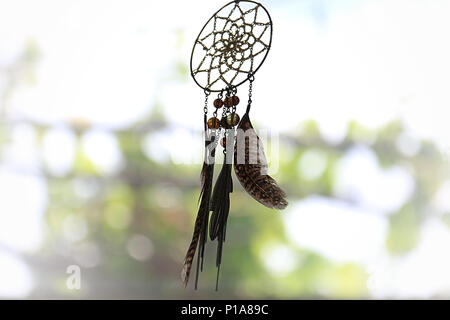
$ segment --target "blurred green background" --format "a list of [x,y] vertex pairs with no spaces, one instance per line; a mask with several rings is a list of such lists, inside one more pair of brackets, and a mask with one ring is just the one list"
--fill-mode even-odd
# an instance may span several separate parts
[[[218,1],[171,2],[125,1],[21,1],[0,3],[0,224],[0,296],[6,298],[63,298],[178,299],[259,298],[282,299],[315,298],[448,298],[450,294],[450,228],[450,192],[448,154],[449,60],[450,46],[445,42],[450,8],[448,1],[264,1],[274,20],[274,47],[255,79],[252,119],[257,130],[271,130],[267,145],[271,174],[287,192],[290,206],[282,212],[267,209],[246,195],[235,178],[219,292],[215,292],[215,244],[208,243],[205,269],[200,278],[198,291],[183,287],[179,275],[192,232],[200,186],[203,94],[190,77],[188,64],[191,46],[203,22],[224,2]],[[81,267],[81,289],[71,291],[66,285],[68,265]],[[246,87],[238,91],[242,101],[246,101]],[[416,28],[416,21],[426,21]]]

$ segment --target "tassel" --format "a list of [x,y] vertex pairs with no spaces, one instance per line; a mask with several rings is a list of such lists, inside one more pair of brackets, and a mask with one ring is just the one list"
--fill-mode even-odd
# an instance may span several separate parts
[[257,201],[269,208],[284,209],[288,204],[285,198],[286,196],[285,192],[280,188],[275,180],[267,174],[267,163],[262,144],[252,125],[248,113],[249,107],[241,120],[238,127],[237,143],[234,148],[234,168],[237,177],[244,189]]
[[230,206],[230,195],[233,191],[233,184],[231,175],[232,163],[232,154],[234,139],[234,131],[232,128],[228,133],[226,150],[231,150],[225,153],[222,169],[217,179],[211,200],[211,205],[210,209],[212,212],[209,230],[210,239],[213,240],[217,239],[218,242],[216,260],[217,273],[216,284],[216,292],[218,289],[218,285],[223,245],[225,241],[226,231],[226,227]]
[[[208,133],[206,129],[206,117],[205,119],[205,158],[201,173],[201,191],[199,199],[200,204],[195,223],[193,235],[192,239],[185,258],[183,268],[181,273],[181,277],[185,287],[187,286],[193,261],[197,247],[199,244],[195,285],[195,289],[197,289],[199,272],[199,269],[203,270],[203,264],[205,245],[207,241],[207,230],[208,226],[210,201],[211,195],[214,166],[215,152],[217,144],[217,137]],[[208,150],[211,150],[211,159],[208,158]]]

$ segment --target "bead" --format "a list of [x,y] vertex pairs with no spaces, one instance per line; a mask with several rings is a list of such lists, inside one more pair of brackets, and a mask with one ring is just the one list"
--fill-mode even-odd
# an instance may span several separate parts
[[221,146],[224,148],[226,148],[226,142],[227,144],[226,139],[227,138],[222,138],[221,141]]
[[240,119],[239,115],[235,113],[232,113],[227,116],[227,124],[233,127],[234,126],[238,124]]
[[214,117],[213,117],[208,120],[208,128],[213,129],[218,129],[220,125],[220,120],[218,118]]
[[235,107],[236,106],[239,104],[240,100],[238,96],[233,96],[232,99],[232,103]]
[[228,124],[227,122],[227,118],[226,116],[221,118],[221,123],[220,123],[222,128],[226,129],[230,129],[231,128]]
[[224,99],[224,103],[225,107],[230,108],[233,106],[233,101],[232,97],[228,97]]
[[213,103],[214,107],[218,109],[222,107],[223,105],[223,101],[220,99],[215,99]]

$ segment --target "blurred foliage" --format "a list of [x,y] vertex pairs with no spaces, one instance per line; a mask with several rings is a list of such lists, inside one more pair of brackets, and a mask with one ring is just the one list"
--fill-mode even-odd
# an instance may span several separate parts
[[[43,162],[40,169],[48,184],[48,204],[45,215],[46,238],[40,252],[22,255],[32,269],[37,282],[31,298],[243,298],[351,298],[368,296],[367,283],[368,276],[363,266],[352,263],[336,263],[304,248],[296,246],[286,235],[281,213],[262,207],[245,194],[236,180],[232,201],[219,293],[213,291],[216,270],[214,266],[215,246],[208,244],[206,267],[200,279],[200,290],[194,292],[191,285],[186,290],[180,282],[180,269],[193,227],[199,191],[199,165],[178,165],[156,161],[145,154],[143,147],[146,134],[160,132],[171,127],[163,117],[162,107],[157,103],[150,114],[139,122],[126,128],[108,131],[117,138],[122,161],[119,169],[112,174],[105,174],[86,154],[79,141],[91,125],[79,119],[65,124],[76,134],[77,146],[73,167],[70,172],[62,176],[53,175]],[[437,189],[447,177],[447,166],[441,154],[433,144],[425,141],[415,155],[404,155],[395,143],[404,130],[400,121],[394,121],[377,130],[367,129],[353,122],[349,124],[345,139],[337,144],[329,143],[321,137],[317,124],[312,120],[302,124],[302,129],[280,138],[280,167],[277,178],[286,189],[291,204],[313,193],[335,198],[334,189],[336,167],[340,158],[354,145],[365,145],[376,153],[380,165],[385,168],[396,165],[406,168],[413,174],[415,181],[414,196],[397,212],[391,213],[386,248],[394,255],[406,254],[416,246],[420,225],[430,210],[430,203]],[[8,81],[2,103],[5,109],[8,95],[19,81],[30,81],[39,55],[35,43],[30,41],[23,54],[6,72]],[[270,271],[264,264],[264,251],[271,245],[285,246],[294,253],[295,270],[279,275]],[[325,159],[325,171],[315,179],[305,179],[299,169],[299,161],[306,155]],[[65,288],[66,266],[81,263],[83,267],[83,291],[69,291]],[[187,67],[177,60],[174,65],[175,80],[184,81],[189,73]],[[6,140],[12,127],[20,123],[10,122],[5,118],[1,125],[2,141]],[[39,133],[39,141],[51,127],[23,119]],[[133,243],[137,244],[144,248],[144,252],[133,252]]]

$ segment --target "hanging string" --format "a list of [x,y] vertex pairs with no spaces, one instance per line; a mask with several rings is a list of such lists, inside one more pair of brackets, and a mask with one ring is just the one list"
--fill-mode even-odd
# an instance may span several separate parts
[[247,106],[246,113],[249,114],[251,107],[252,101],[252,97],[253,83],[255,79],[254,75],[251,73],[250,72],[248,77],[249,83],[249,87],[248,102]]
[[204,129],[205,135],[208,128],[207,123],[208,105],[209,96],[211,92],[209,89],[204,89],[205,96],[204,107],[203,109],[204,113]]

